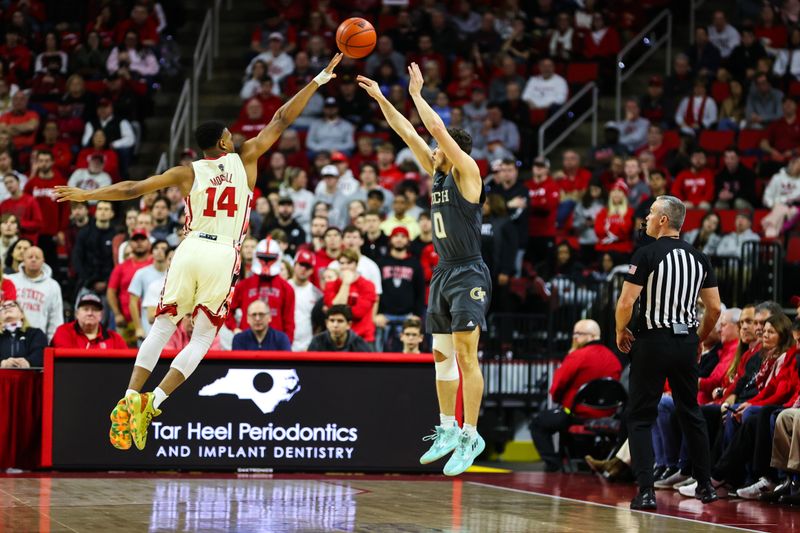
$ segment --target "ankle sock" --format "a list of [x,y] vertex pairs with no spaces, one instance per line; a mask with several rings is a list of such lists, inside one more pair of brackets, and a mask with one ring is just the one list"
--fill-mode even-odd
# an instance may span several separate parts
[[132,394],[138,394],[139,392],[133,389],[129,389],[131,388],[127,389],[125,395],[126,397]]
[[154,400],[154,409],[158,409],[162,402],[166,400],[169,396],[158,386],[153,392],[155,397]]
[[471,438],[475,438],[477,435],[477,428],[471,424],[465,423],[463,425],[463,432],[464,432]]
[[440,424],[442,428],[448,429],[453,427],[457,427],[457,422],[455,416],[447,415],[440,413],[439,418],[440,416]]

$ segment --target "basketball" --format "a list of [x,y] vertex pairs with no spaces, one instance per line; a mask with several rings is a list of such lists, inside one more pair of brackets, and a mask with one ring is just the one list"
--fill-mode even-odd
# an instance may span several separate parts
[[362,58],[370,54],[376,45],[376,33],[372,24],[368,21],[362,18],[354,17],[343,21],[338,27],[336,35],[336,41],[339,49],[348,57],[356,59]]

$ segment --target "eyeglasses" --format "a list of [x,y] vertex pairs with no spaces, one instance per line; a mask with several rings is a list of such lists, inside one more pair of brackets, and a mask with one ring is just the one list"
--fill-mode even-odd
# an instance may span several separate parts
[[0,311],[15,308],[19,307],[18,306],[15,301],[9,301],[0,305]]

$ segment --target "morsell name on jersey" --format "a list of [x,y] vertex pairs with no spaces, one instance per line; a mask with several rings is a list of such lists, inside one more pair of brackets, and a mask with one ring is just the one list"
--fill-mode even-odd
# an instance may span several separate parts
[[445,189],[441,191],[433,191],[431,194],[431,204],[434,205],[444,203],[449,203],[449,189]]
[[212,185],[217,186],[224,182],[233,183],[232,174],[228,173],[225,173],[212,178],[209,180]]

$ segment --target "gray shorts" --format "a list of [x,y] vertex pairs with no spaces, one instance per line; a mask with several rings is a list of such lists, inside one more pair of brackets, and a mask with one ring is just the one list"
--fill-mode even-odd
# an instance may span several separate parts
[[430,285],[429,299],[426,324],[426,332],[431,333],[448,333],[473,330],[479,325],[482,331],[486,329],[486,316],[491,298],[491,278],[487,265],[480,261],[468,265],[449,267],[438,267],[434,270]]

